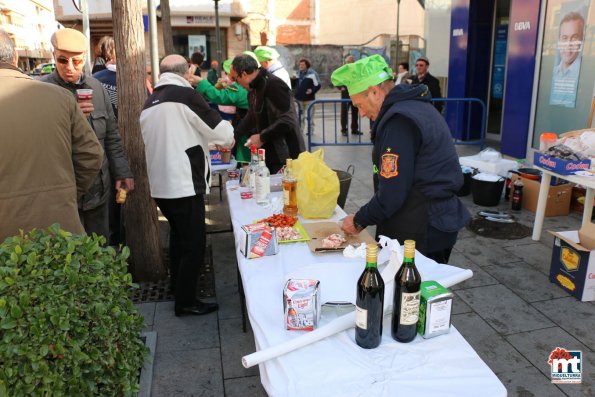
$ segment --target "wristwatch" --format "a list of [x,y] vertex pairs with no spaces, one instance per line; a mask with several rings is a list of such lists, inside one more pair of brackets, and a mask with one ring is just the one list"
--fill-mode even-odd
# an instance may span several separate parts
[[355,227],[358,231],[359,232],[361,232],[364,228],[363,226],[355,221],[355,218],[353,222],[353,223]]

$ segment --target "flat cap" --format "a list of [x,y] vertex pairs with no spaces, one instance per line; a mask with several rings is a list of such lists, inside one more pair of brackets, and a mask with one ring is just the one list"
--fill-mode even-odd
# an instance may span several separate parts
[[334,71],[331,76],[332,84],[337,87],[342,86],[346,87],[350,96],[366,91],[368,87],[377,85],[386,80],[393,79],[392,71],[382,56],[376,54],[369,57],[363,58],[353,63],[349,63],[342,66]]
[[429,59],[425,56],[421,56],[416,60],[418,61],[422,61],[426,63],[428,65],[430,64]]
[[276,49],[266,46],[260,46],[256,48],[255,47],[254,53],[256,56],[259,62],[267,61],[270,60],[277,60],[280,56]]
[[87,40],[84,34],[74,29],[69,28],[65,28],[57,31],[52,35],[51,39],[51,43],[54,49],[76,53],[82,53],[86,52],[87,48]]

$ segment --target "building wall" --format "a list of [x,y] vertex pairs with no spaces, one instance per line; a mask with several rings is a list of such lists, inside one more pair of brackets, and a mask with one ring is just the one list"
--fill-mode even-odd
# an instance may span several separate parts
[[[319,27],[318,44],[332,44],[353,45],[364,44],[378,35],[385,34],[396,35],[397,15],[397,0],[320,0],[319,5]],[[416,0],[400,0],[399,36],[413,35],[424,36],[424,11]]]
[[25,70],[29,70],[40,63],[49,62],[51,58],[51,52],[50,37],[57,27],[57,23],[54,16],[53,4],[51,0],[3,0],[0,15],[0,27],[8,32],[13,39],[16,47],[19,53],[19,66]]
[[247,20],[250,26],[250,42],[251,46],[265,45],[304,44],[317,44],[316,13],[317,5],[321,0],[246,0],[249,4],[249,10]]

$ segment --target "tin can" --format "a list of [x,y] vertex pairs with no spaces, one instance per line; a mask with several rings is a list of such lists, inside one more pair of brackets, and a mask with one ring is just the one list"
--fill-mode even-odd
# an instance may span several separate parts
[[419,317],[417,328],[418,333],[425,338],[429,338],[444,334],[450,331],[453,294],[448,289],[444,287],[436,281],[425,281],[421,283],[421,289]]

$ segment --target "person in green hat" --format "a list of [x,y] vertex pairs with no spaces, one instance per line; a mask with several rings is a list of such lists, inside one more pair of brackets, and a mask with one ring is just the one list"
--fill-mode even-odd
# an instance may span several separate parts
[[[247,113],[248,109],[248,91],[238,84],[234,82],[228,85],[221,84],[221,89],[216,88],[219,82],[214,87],[208,80],[196,75],[190,75],[186,77],[192,86],[210,102],[218,105],[227,106],[236,106],[236,111],[231,120],[232,126],[236,127]],[[249,163],[251,159],[250,156],[250,150],[243,145],[247,142],[247,137],[242,137],[236,144],[234,155],[238,163]],[[233,57],[223,62],[223,70],[228,76],[230,71],[230,67]]]
[[250,54],[245,53],[235,57],[230,68],[230,78],[248,91],[249,108],[248,113],[234,132],[237,141],[242,136],[248,136],[248,144],[253,144],[266,150],[266,165],[272,174],[277,172],[285,165],[288,158],[296,159],[301,152],[305,151],[305,144],[299,126],[291,92],[283,81],[260,66],[257,60]]
[[353,105],[357,107],[361,116],[370,118],[374,123],[371,133],[373,142],[374,196],[353,215],[347,215],[342,224],[342,229],[348,234],[357,234],[367,226],[376,225],[377,234],[400,240],[413,239],[419,252],[439,263],[447,263],[459,231],[470,219],[469,213],[456,194],[463,184],[463,177],[448,125],[432,104],[430,93],[426,85],[394,84],[392,71],[382,56],[374,55],[343,66],[333,72],[331,79],[334,86],[345,86],[349,92]]
[[260,46],[254,49],[254,53],[256,56],[262,67],[285,82],[291,90],[291,80],[289,74],[282,64],[279,60],[280,56],[276,49],[266,46]]

